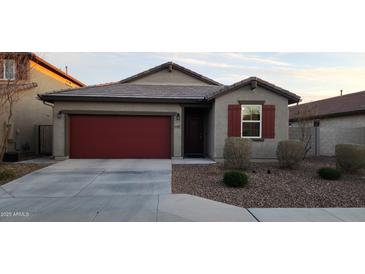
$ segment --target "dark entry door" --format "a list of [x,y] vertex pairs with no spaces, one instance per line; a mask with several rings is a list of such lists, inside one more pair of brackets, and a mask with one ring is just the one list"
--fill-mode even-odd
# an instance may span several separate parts
[[201,109],[185,109],[185,117],[184,140],[184,151],[185,156],[191,156],[191,157],[195,156],[200,157],[198,156],[203,156],[204,146],[204,133],[203,112]]

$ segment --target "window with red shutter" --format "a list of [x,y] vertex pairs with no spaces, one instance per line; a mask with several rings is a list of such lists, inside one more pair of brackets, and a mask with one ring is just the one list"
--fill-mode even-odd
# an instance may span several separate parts
[[275,138],[275,105],[228,105],[228,137],[258,138],[271,139]]

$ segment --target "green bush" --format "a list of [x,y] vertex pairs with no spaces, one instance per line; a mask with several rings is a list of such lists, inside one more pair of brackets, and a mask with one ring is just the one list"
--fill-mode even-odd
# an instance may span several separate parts
[[225,140],[224,153],[224,165],[226,169],[236,169],[247,170],[250,165],[251,154],[252,148],[252,140],[245,139],[238,137],[230,137]]
[[317,173],[322,179],[329,180],[338,180],[341,176],[341,171],[337,169],[329,167],[323,167],[319,169],[318,169]]
[[248,182],[248,177],[246,173],[238,171],[230,171],[224,173],[224,178],[223,180],[224,184],[230,187],[244,187]]
[[7,180],[15,177],[16,175],[14,171],[10,169],[2,169],[4,170],[0,170],[0,180]]
[[354,172],[360,169],[365,167],[365,145],[347,144],[337,144],[335,150],[336,158],[336,162],[337,168],[343,171],[348,172]]
[[299,167],[300,163],[303,159],[305,154],[305,147],[303,142],[295,140],[287,140],[283,141],[280,141],[278,144],[276,154],[277,154],[277,158],[279,162],[279,166],[283,168],[294,168],[292,169]]

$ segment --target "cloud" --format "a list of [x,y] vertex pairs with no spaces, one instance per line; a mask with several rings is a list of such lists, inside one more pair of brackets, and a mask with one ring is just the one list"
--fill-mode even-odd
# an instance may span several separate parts
[[[263,58],[255,56],[248,56],[243,54],[237,53],[177,53],[173,54],[161,55],[167,59],[171,59],[176,62],[186,63],[184,64],[198,65],[211,67],[226,68],[244,69],[248,66],[247,62],[254,63],[266,64],[278,66],[292,66],[289,63],[276,60],[269,58]],[[231,62],[235,60],[244,61],[247,63],[237,64]],[[223,60],[219,62],[212,61],[213,58]]]
[[222,68],[235,68],[244,69],[245,67],[240,65],[236,65],[222,62],[214,62],[202,59],[195,58],[191,57],[185,57],[177,54],[171,57],[172,61],[176,62],[177,63],[181,63],[191,65],[197,65],[209,67]]
[[338,67],[327,67],[325,68],[318,68],[302,69],[298,69],[288,70],[287,73],[295,77],[299,77],[311,81],[318,81],[325,82],[329,80],[357,82],[363,83],[365,88],[365,68]]
[[249,56],[239,53],[224,53],[225,56],[230,58],[239,60],[253,62],[267,64],[279,66],[292,66],[289,63],[276,60],[269,58],[265,58],[253,56]]
[[206,53],[202,52],[194,53],[180,53],[156,52],[154,53],[38,53],[58,67],[63,68],[67,65],[71,74],[82,81],[91,84],[116,81],[167,61],[171,60],[225,84],[231,84],[251,76],[257,76],[300,95],[304,101],[316,100],[338,95],[341,89],[346,93],[365,90],[365,54],[347,53],[319,53],[312,55],[296,53],[290,55],[291,64],[281,60],[287,60],[286,53],[277,53],[273,54],[267,53]]

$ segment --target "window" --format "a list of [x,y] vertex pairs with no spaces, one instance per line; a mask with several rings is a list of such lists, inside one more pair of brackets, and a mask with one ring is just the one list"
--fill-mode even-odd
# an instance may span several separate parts
[[0,70],[0,79],[7,80],[14,80],[15,78],[16,71],[15,70],[15,61],[11,59],[4,59],[0,65],[2,66]]
[[262,106],[260,105],[241,105],[241,121],[242,119],[241,128],[241,137],[246,138],[261,138],[262,111]]

